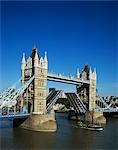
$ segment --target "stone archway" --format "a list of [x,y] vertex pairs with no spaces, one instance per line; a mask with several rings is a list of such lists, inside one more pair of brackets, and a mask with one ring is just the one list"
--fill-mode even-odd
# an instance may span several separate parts
[[28,113],[31,113],[32,111],[32,103],[30,102],[28,102]]

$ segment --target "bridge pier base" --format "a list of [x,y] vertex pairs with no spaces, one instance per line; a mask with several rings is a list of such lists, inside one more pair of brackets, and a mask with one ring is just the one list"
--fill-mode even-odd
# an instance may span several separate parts
[[106,124],[106,119],[103,115],[103,112],[94,112],[88,111],[87,113],[86,111],[85,117],[85,121],[90,122],[88,123],[101,124]]
[[27,129],[37,131],[48,132],[52,132],[56,131],[57,128],[56,121],[53,115],[51,114],[31,114],[30,117],[21,124],[21,127]]

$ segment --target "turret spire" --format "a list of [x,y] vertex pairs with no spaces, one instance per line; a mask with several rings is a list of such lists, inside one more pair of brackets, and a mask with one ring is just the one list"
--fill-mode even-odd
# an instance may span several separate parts
[[96,75],[96,68],[94,68],[94,72]]
[[23,53],[22,62],[22,63],[26,63],[25,57],[25,53]]
[[79,68],[77,68],[77,78],[80,78],[80,75]]
[[94,69],[94,72],[93,72],[95,80],[97,78],[96,69],[95,67]]
[[90,65],[89,74],[93,73],[92,72],[91,66]]
[[39,61],[37,47],[36,50],[34,58],[34,64],[37,68],[38,67]]
[[47,52],[45,50],[44,61],[48,62],[47,61]]
[[36,44],[34,42],[33,49],[36,49]]

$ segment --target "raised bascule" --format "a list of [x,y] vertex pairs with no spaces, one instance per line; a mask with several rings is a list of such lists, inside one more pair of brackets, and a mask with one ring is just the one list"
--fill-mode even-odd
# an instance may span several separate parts
[[[44,58],[39,55],[36,47],[34,47],[30,56],[26,61],[25,54],[23,54],[21,70],[21,79],[16,83],[12,86],[5,90],[0,93],[0,115],[2,119],[6,117],[11,118],[21,118],[25,117],[24,122],[20,126],[27,129],[39,131],[56,131],[57,127],[55,118],[54,114],[51,113],[54,105],[58,99],[64,95],[68,98],[74,109],[77,114],[85,114],[85,120],[91,122],[92,120],[96,123],[105,123],[106,121],[103,116],[103,112],[118,112],[118,107],[112,104],[108,104],[100,97],[96,95],[96,81],[97,77],[95,68],[94,71],[86,65],[80,74],[79,69],[77,69],[77,76],[65,76],[61,74],[49,73],[48,70],[48,61],[46,51]],[[62,90],[52,90],[46,97],[47,80],[59,82],[76,85],[76,93],[66,93]]]

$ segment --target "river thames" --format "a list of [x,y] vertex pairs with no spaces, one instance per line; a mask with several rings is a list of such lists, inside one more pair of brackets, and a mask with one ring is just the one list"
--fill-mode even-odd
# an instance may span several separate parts
[[36,149],[43,150],[47,149],[54,150],[60,149],[64,150],[73,149],[91,149],[89,150],[96,149],[94,150],[101,149],[108,149],[113,150],[118,149],[118,118],[113,118],[108,120],[107,125],[104,126],[104,130],[102,131],[92,131],[79,128],[77,126],[75,121],[71,121],[67,119],[67,114],[62,113],[58,113],[57,112],[56,117],[58,128],[56,132],[50,133],[37,132],[23,129],[21,128],[11,128],[10,126],[5,128],[1,127],[0,130],[0,135],[1,149],[29,149]]

